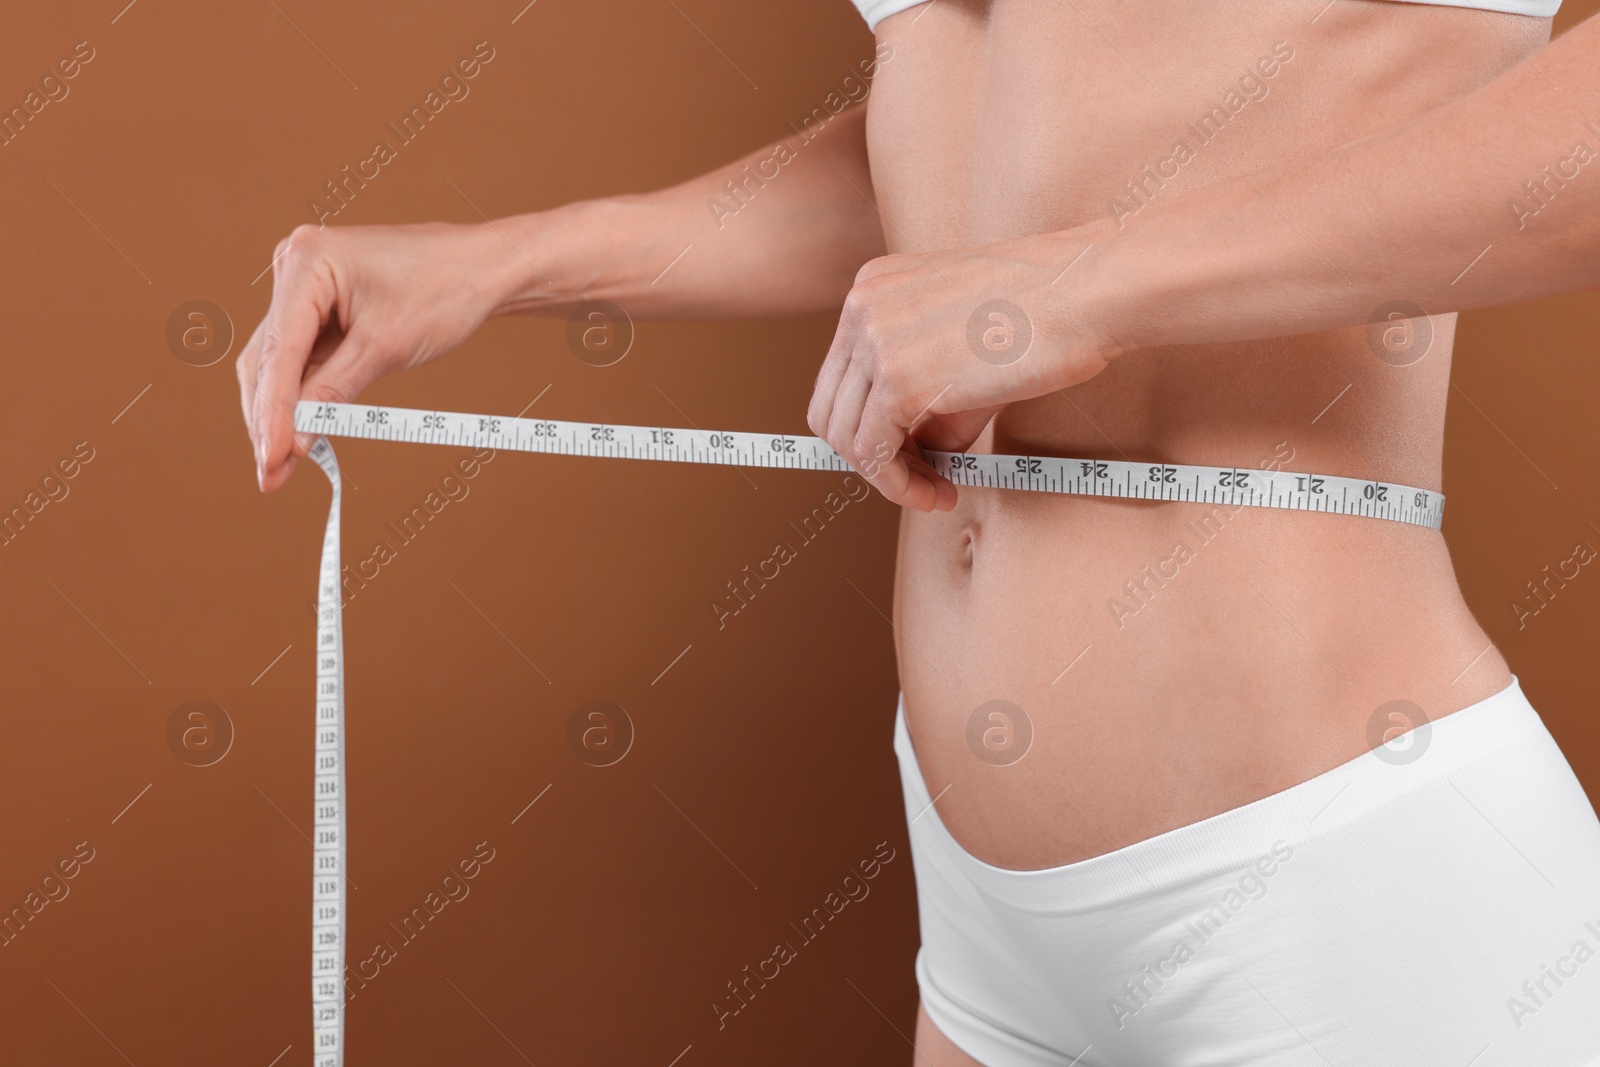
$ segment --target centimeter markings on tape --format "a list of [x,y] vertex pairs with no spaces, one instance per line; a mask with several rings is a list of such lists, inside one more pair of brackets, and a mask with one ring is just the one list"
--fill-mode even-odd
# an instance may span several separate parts
[[[339,542],[341,478],[328,436],[609,458],[844,472],[853,469],[821,439],[808,436],[602,424],[305,401],[296,405],[296,431],[321,435],[309,453],[332,482],[332,497],[322,550],[318,594],[313,953],[314,1067],[342,1067],[346,886],[344,704]],[[931,464],[957,485],[1129,499],[1304,510],[1390,520],[1437,529],[1442,522],[1443,494],[1398,484],[1310,473],[1102,460],[924,451]]]

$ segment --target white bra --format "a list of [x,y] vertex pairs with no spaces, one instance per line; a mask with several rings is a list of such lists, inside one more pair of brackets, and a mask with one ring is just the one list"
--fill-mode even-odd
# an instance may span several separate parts
[[[1539,17],[1552,17],[1560,6],[1561,0],[1413,0],[1413,2],[1429,2],[1446,6],[1474,8]],[[875,31],[879,22],[891,15],[916,5],[924,0],[853,0],[871,30]]]

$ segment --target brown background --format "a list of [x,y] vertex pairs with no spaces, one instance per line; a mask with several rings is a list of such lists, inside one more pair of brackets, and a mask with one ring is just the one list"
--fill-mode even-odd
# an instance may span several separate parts
[[[256,493],[230,358],[201,369],[177,360],[165,341],[167,317],[185,300],[214,300],[246,335],[265,308],[273,244],[309,214],[305,203],[483,39],[498,55],[337,221],[476,220],[473,203],[495,216],[677,181],[783,135],[871,51],[871,37],[847,2],[752,6],[742,1],[537,2],[453,7],[259,0],[220,6],[113,0],[7,7],[0,19],[0,103],[8,110],[80,39],[98,54],[0,157],[3,222],[0,503],[8,511],[80,440],[96,457],[0,556],[4,728],[0,788],[0,906],[9,911],[81,840],[97,855],[0,956],[0,1058],[13,1064],[246,1064],[307,1064],[313,594],[327,484],[309,467],[271,499]],[[879,500],[850,508],[721,633],[708,605],[833,487],[824,477],[500,455],[346,608],[353,964],[485,839],[496,859],[350,1003],[351,1062],[723,1064],[906,1061],[914,1008],[915,908],[890,733],[895,684],[888,611],[895,514]],[[1464,316],[1449,411],[1447,532],[1468,597],[1591,791],[1600,787],[1599,579],[1585,571],[1519,632],[1507,602],[1581,541],[1600,547],[1594,330],[1600,294]],[[599,370],[572,357],[560,321],[494,321],[452,358],[369,391],[377,402],[510,414],[550,386],[537,410],[548,417],[680,425],[670,400],[701,426],[804,432],[803,405],[833,323],[822,315],[778,324],[643,324],[626,360]],[[344,441],[346,560],[355,560],[428,493],[464,452]],[[746,964],[755,964],[884,840],[898,857],[750,1006],[719,1031],[711,1004]],[[590,698],[612,698],[630,712],[638,738],[625,760],[601,770],[579,762],[565,741],[568,714]],[[181,762],[166,741],[172,710],[192,698],[220,704],[237,732],[226,758],[203,769]],[[1558,30],[1596,7],[1569,3]]]

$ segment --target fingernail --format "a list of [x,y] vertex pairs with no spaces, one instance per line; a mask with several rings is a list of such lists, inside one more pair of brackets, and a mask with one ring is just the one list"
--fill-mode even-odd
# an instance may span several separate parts
[[258,483],[258,489],[264,492],[264,484],[265,474],[264,467],[258,462],[256,466],[256,470]]
[[264,468],[268,454],[268,444],[265,437],[262,437],[257,440],[256,447],[256,456],[258,469]]

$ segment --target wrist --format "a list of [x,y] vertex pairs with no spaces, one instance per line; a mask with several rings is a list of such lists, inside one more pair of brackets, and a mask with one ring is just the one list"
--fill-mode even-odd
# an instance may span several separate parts
[[1056,346],[1065,358],[1062,371],[1074,379],[1082,357],[1110,362],[1138,346],[1130,342],[1128,331],[1132,319],[1127,309],[1126,280],[1116,248],[1120,233],[1115,221],[1099,218],[1093,222],[1027,239],[1033,246],[1023,254],[1033,261],[1038,310],[1043,313],[1043,335],[1057,339]]
[[1223,278],[1218,276],[1218,254],[1229,242],[1208,240],[1206,223],[1232,208],[1231,191],[1212,185],[1183,196],[1146,205],[1136,219],[1116,220],[1105,218],[1058,235],[1068,240],[1062,250],[1083,257],[1054,288],[1067,290],[1062,297],[1070,311],[1066,319],[1073,333],[1110,362],[1137,351],[1194,341],[1195,313]]
[[1113,357],[1149,348],[1258,340],[1359,323],[1375,298],[1370,278],[1354,264],[1341,271],[1299,227],[1288,220],[1300,215],[1285,189],[1284,172],[1274,171],[1219,181],[1171,199],[1152,203],[1120,227],[1109,223],[1101,243],[1086,257],[1085,300],[1093,326],[1109,338]]
[[480,246],[489,317],[518,314],[555,315],[569,308],[591,280],[580,259],[585,246],[578,236],[586,203],[582,202],[543,211],[487,221],[472,226],[472,239]]
[[1152,206],[1130,221],[1107,247],[1106,271],[1116,288],[1111,315],[1131,350],[1216,341],[1243,340],[1274,283],[1282,280],[1289,264],[1271,262],[1281,247],[1282,222],[1247,180],[1229,178]]
[[547,316],[564,315],[585,301],[607,299],[630,305],[647,290],[652,277],[643,270],[671,259],[673,254],[661,240],[663,228],[658,213],[647,196],[619,196],[570,203],[550,210],[497,220],[479,225],[497,247],[489,259],[490,316],[517,314]]

